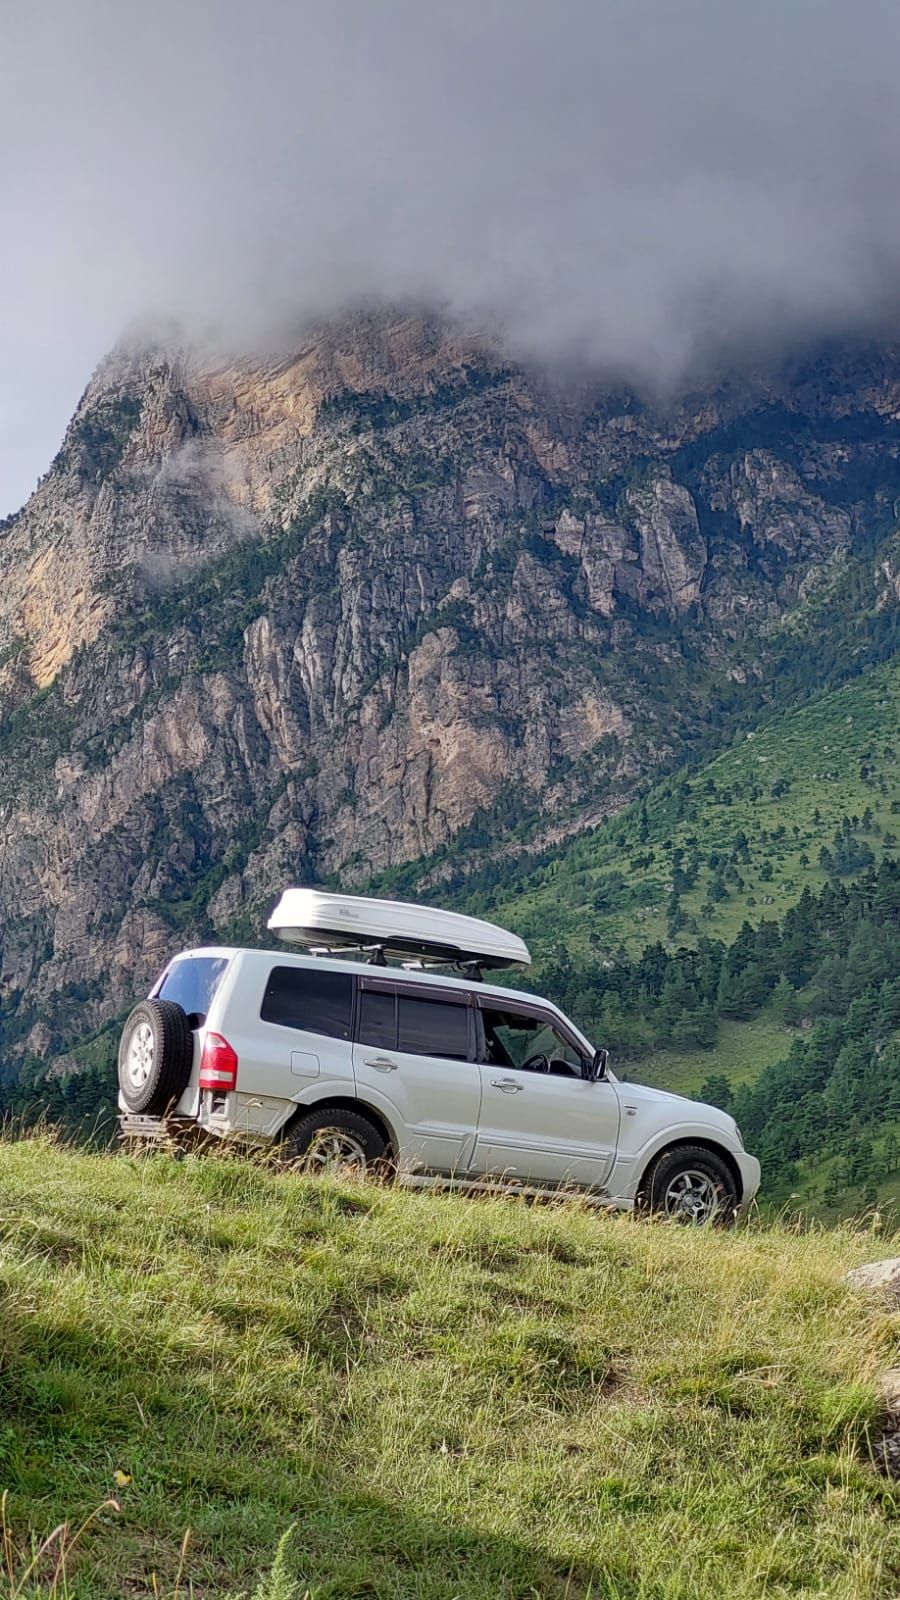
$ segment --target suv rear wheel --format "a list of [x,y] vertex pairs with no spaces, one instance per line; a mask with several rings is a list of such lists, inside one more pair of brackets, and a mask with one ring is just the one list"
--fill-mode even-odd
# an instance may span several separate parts
[[193,1037],[186,1012],[173,1001],[150,999],[137,1004],[123,1027],[118,1056],[118,1080],[123,1101],[131,1112],[164,1113],[178,1100],[189,1082],[193,1059]]
[[381,1134],[365,1116],[342,1107],[332,1108],[325,1107],[309,1113],[291,1125],[284,1138],[281,1149],[283,1157],[300,1170],[318,1175],[353,1173],[363,1175],[384,1165],[387,1154],[387,1145]]
[[739,1197],[734,1177],[725,1160],[714,1152],[702,1146],[681,1145],[661,1154],[651,1169],[642,1191],[641,1204],[644,1209],[680,1222],[697,1226],[726,1226],[733,1221],[739,1204]]

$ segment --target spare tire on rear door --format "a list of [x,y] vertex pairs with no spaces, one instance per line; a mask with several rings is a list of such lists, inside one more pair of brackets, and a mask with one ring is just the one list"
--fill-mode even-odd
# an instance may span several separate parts
[[161,1114],[173,1107],[188,1084],[193,1060],[193,1036],[184,1009],[172,1001],[149,999],[137,1004],[123,1027],[118,1056],[118,1080],[122,1098],[130,1111]]

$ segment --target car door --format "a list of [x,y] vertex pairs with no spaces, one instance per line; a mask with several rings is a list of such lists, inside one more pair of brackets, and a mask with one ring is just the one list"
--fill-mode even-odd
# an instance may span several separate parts
[[567,1183],[601,1189],[614,1163],[618,1138],[620,1111],[615,1084],[609,1080],[589,1081],[581,1075],[583,1045],[556,1014],[521,1002],[509,1003],[487,996],[478,998],[477,1036],[482,1090],[478,1130],[470,1175],[505,1175],[516,1180],[554,1186]]
[[247,976],[247,1008],[233,1002],[229,1013],[230,1040],[240,1059],[238,1082],[241,1092],[284,1100],[294,1099],[314,1085],[318,1093],[353,1094],[351,1042],[354,974],[316,965],[302,966],[274,959],[265,975],[261,1004],[257,997],[261,962],[253,961]]
[[478,1116],[481,1082],[475,1055],[474,1014],[466,991],[376,977],[360,979],[353,1061],[357,1095],[380,1111],[394,1131],[400,1168],[448,1174],[461,1170],[471,1152]]

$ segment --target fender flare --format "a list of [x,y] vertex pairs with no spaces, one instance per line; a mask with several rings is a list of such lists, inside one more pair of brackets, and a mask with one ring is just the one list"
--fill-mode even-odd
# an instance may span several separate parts
[[371,1121],[384,1138],[389,1148],[396,1152],[398,1147],[395,1131],[381,1110],[359,1095],[305,1091],[303,1097],[292,1101],[285,1117],[276,1131],[276,1138],[285,1132],[295,1120],[320,1106],[331,1106],[355,1112]]
[[726,1162],[734,1178],[738,1194],[743,1195],[743,1177],[734,1151],[706,1125],[688,1124],[662,1130],[643,1146],[633,1159],[633,1170],[638,1174],[633,1183],[635,1196],[641,1193],[648,1174],[658,1157],[681,1144],[688,1144],[704,1147]]

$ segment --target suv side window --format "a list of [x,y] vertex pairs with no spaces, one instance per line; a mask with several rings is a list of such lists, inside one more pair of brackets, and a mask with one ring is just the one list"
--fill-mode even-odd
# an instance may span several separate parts
[[465,1002],[446,1001],[431,994],[421,996],[401,988],[394,990],[363,987],[360,994],[358,1036],[361,1043],[373,1047],[447,1059],[466,1061],[470,1059],[468,1006]]
[[343,1040],[350,1040],[354,980],[352,975],[324,970],[311,971],[292,967],[274,967],[270,973],[263,998],[260,1014],[263,1021]]
[[482,1060],[485,1064],[518,1070],[531,1069],[530,1064],[535,1058],[546,1057],[551,1075],[581,1077],[581,1055],[574,1045],[546,1013],[532,1012],[523,1007],[502,1008],[498,1006],[481,1006],[484,1040]]
[[464,1004],[452,1003],[400,994],[398,1006],[398,1049],[407,1053],[433,1056],[464,1061],[469,1060],[468,1007]]
[[397,994],[393,992],[362,988],[359,998],[359,1017],[358,1036],[361,1043],[374,1047],[392,1050],[397,1049]]

